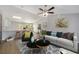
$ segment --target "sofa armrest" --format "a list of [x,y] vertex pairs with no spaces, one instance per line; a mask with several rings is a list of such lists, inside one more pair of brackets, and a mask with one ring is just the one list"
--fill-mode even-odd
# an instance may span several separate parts
[[74,36],[73,46],[76,50],[77,52],[78,48],[78,40],[77,36]]

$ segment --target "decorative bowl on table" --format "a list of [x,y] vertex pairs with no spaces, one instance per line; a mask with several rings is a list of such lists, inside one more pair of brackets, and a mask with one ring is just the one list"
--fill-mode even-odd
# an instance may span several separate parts
[[39,46],[42,47],[49,46],[50,44],[50,42],[49,41],[44,39],[41,39],[37,41],[36,44],[39,48]]
[[28,42],[27,45],[27,47],[32,48],[39,48],[36,46],[36,42],[31,43],[33,42]]

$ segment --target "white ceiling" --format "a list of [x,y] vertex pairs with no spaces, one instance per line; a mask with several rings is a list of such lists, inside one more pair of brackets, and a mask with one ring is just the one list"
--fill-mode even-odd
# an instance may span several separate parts
[[37,20],[38,18],[38,16],[31,13],[22,9],[18,8],[14,6],[12,6],[8,5],[10,6],[6,5],[2,6],[4,5],[0,6],[0,13],[4,14],[2,15],[8,17],[8,18],[12,18],[12,16],[18,16],[23,18],[21,20],[15,19],[13,21],[26,22],[31,22],[29,21],[33,22]]
[[[51,11],[54,11],[55,14],[66,14],[79,13],[79,5],[53,5],[55,8],[55,9]],[[39,12],[40,14],[40,10],[37,8],[45,8],[44,5],[18,5],[20,6],[15,6],[17,7],[27,11],[37,15]],[[47,8],[48,9],[53,6],[51,5],[48,5]]]
[[[42,18],[40,17],[36,14],[40,13],[40,10],[37,8],[44,8],[44,6],[42,5],[17,5],[11,6],[13,5],[9,6],[11,5],[4,5],[0,6],[0,13],[5,14],[7,14],[5,15],[11,18],[13,16],[18,16],[22,17],[22,19],[18,21],[20,21],[23,22],[21,21],[25,22],[26,21],[27,23],[28,19],[30,21],[28,22],[33,21],[33,22],[38,21],[36,20]],[[55,9],[51,11],[54,11],[55,14],[66,14],[79,13],[79,6],[77,5],[53,5],[55,8]],[[48,9],[53,6],[51,5],[48,5],[47,8]]]

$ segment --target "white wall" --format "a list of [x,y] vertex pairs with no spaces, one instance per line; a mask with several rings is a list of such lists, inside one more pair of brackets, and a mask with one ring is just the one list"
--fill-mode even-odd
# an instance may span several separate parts
[[4,40],[8,37],[10,36],[14,37],[16,32],[15,29],[16,31],[15,27],[16,29],[16,24],[15,23],[11,21],[12,20],[8,18],[3,16],[2,25],[2,40]]
[[27,22],[23,22],[19,21],[21,22],[17,21],[12,21],[16,19],[13,19],[5,15],[3,15],[2,24],[2,40],[4,40],[8,37],[10,36],[14,37],[16,34],[17,29],[18,31],[17,26],[17,24],[21,23],[25,23]]
[[59,16],[63,17],[69,21],[69,23],[68,21],[69,25],[68,28],[57,28],[55,23],[56,23],[58,16],[59,15],[51,15],[46,18],[44,18],[44,17],[40,19],[40,20],[35,23],[36,24],[37,23],[38,24],[39,23],[44,24],[44,22],[47,22],[47,26],[46,30],[53,31],[57,32],[57,31],[70,32],[79,32],[79,14],[63,14]]

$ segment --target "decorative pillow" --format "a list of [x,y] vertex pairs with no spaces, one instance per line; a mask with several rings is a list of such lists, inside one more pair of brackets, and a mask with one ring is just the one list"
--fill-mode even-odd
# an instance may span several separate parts
[[72,33],[66,32],[68,33],[63,33],[62,38],[68,39],[73,41],[73,39],[74,33]]
[[58,32],[57,31],[56,36],[61,38],[63,33],[62,32]]
[[47,31],[43,30],[42,30],[41,34],[43,35],[47,35]]
[[51,32],[51,36],[57,37],[56,36],[56,32]]
[[68,36],[69,32],[65,33],[63,33],[62,38],[68,39]]
[[51,37],[51,31],[47,31],[47,35],[50,35]]
[[68,39],[73,41],[74,33],[69,33],[68,35]]

